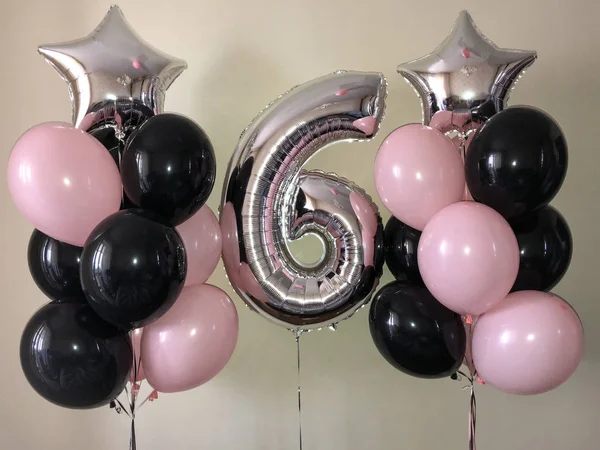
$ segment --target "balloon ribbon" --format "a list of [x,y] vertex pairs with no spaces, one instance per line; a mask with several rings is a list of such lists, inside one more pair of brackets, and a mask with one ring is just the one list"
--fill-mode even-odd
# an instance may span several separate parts
[[125,393],[128,401],[124,405],[117,397],[112,401],[110,405],[119,414],[123,412],[131,419],[130,438],[130,443],[129,450],[137,450],[136,440],[135,423],[135,414],[146,402],[155,400],[158,396],[158,392],[154,389],[142,402],[137,402],[141,386],[141,382],[137,382],[138,378],[139,369],[141,366],[141,355],[136,354],[135,348],[133,348],[133,380],[128,383],[130,387],[125,386]]
[[476,400],[474,387],[473,383],[473,379],[471,379],[470,384],[470,400],[469,423],[469,434],[468,432],[469,440],[469,450],[476,450],[475,432],[476,428]]
[[130,443],[130,450],[136,450],[136,444],[135,425],[135,417],[132,417],[131,424]]
[[477,376],[476,369],[473,363],[472,352],[472,342],[473,320],[473,316],[468,315],[463,317],[467,340],[467,346],[465,354],[465,364],[469,370],[469,376],[461,372],[459,373],[469,380],[469,385],[465,387],[470,390],[469,428],[468,434],[469,450],[476,450],[476,401],[474,385],[475,380],[480,380]]
[[302,429],[302,409],[301,386],[301,364],[300,341],[300,337],[303,331],[301,330],[295,330],[294,332],[296,344],[297,354],[297,387],[298,409],[298,414],[299,436],[299,450],[303,450]]

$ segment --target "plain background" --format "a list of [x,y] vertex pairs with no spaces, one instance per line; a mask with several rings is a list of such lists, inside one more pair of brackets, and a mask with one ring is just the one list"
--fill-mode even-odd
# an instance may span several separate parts
[[[600,58],[598,54],[600,3],[594,0],[426,1],[371,0],[367,2],[347,0],[220,0],[124,0],[119,4],[134,27],[148,42],[189,62],[189,67],[167,93],[166,110],[186,114],[200,123],[212,138],[218,157],[218,180],[208,205],[217,210],[225,167],[242,129],[270,101],[294,85],[339,69],[383,71],[389,82],[386,120],[377,138],[369,144],[339,144],[311,159],[308,167],[337,172],[375,194],[372,169],[376,149],[388,132],[404,123],[420,121],[419,99],[395,72],[396,64],[429,53],[448,33],[460,9],[469,9],[479,27],[499,46],[539,50],[539,58],[518,85],[510,104],[531,104],[550,112],[564,128],[570,147],[570,166],[565,184],[553,203],[566,217],[574,234],[575,250],[570,270],[556,290],[574,305],[586,325],[586,356],[572,380],[552,393],[536,397],[506,396],[486,386],[478,389],[478,443],[481,450],[528,449],[569,450],[598,448],[600,437],[600,343],[598,293],[598,172],[600,165],[598,114]],[[369,336],[366,307],[334,332],[326,330],[303,337],[304,450],[424,449],[466,449],[468,394],[453,380],[426,381],[405,376],[388,365],[378,354]],[[291,334],[250,312],[235,296],[240,316],[240,341],[228,367],[211,382],[191,392],[160,396],[157,402],[146,405],[137,416],[139,450],[196,449],[298,449],[295,344]],[[106,408],[90,411],[72,411],[53,406],[35,394],[21,373],[17,347],[25,321],[46,301],[31,279],[26,264],[26,247],[32,229],[11,203],[2,171],[1,189],[0,278],[0,447],[8,450],[53,449],[103,450],[128,448],[128,421]],[[86,35],[100,22],[110,3],[96,0],[4,0],[0,16],[0,145],[4,165],[15,140],[31,125],[50,120],[70,121],[71,109],[65,84],[35,51],[39,44],[69,40]],[[210,282],[231,292],[220,264]],[[382,208],[384,220],[390,215]]]

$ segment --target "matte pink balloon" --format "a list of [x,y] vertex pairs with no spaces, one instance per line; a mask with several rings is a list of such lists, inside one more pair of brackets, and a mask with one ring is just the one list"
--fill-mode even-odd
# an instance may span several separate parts
[[540,394],[556,388],[567,380],[575,371],[583,356],[584,336],[582,324],[576,312],[562,299],[552,294],[536,291],[521,291],[510,294],[496,307],[484,314],[478,319],[474,328],[472,346],[474,363],[478,373],[485,382],[506,393],[525,395]]
[[205,204],[201,209],[185,222],[177,227],[177,230],[181,236],[186,250],[187,260],[187,274],[185,282],[185,286],[204,283],[211,275],[215,269],[220,259],[222,247],[222,239],[220,225],[212,210]]
[[434,297],[448,308],[462,315],[479,315],[493,307],[507,295],[515,282],[519,267],[519,249],[516,238],[510,226],[502,216],[490,207],[474,202],[459,202],[445,208],[433,217],[426,226],[420,238],[418,252],[418,263],[420,272],[425,284]]
[[448,205],[462,200],[465,186],[464,166],[460,155],[455,148],[451,140],[438,130],[418,124],[410,124],[399,128],[392,132],[385,140],[378,151],[375,162],[375,182],[378,193],[383,203],[394,216],[411,227],[422,230],[433,215]]
[[22,215],[26,217],[35,228],[56,239],[77,246],[82,246],[90,233],[103,219],[119,210],[122,196],[122,188],[118,169],[109,152],[92,136],[65,123],[45,123],[32,128],[22,135],[13,148],[8,165],[8,186],[14,202]]
[[237,343],[238,333],[238,316],[234,304],[225,292],[212,285],[202,284],[185,287],[174,305],[159,319],[144,328],[141,348],[145,374],[150,386],[161,392],[179,392],[191,389],[206,383],[223,369],[229,360]]
[[143,381],[146,377],[144,372],[143,365],[141,359],[141,341],[143,330],[143,328],[139,328],[131,331],[131,338],[134,355],[134,367],[132,367],[130,375],[130,381],[133,383]]

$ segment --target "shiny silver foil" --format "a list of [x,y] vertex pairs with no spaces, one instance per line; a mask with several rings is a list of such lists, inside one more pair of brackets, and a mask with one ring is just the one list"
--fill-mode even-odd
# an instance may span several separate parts
[[[418,59],[398,65],[398,71],[413,87],[421,98],[424,124],[428,125],[433,121],[437,123],[452,121],[460,129],[471,122],[482,123],[498,112],[505,108],[511,90],[524,71],[535,62],[537,55],[535,51],[501,49],[479,31],[473,20],[467,11],[462,11],[447,38],[431,53]],[[462,117],[456,118],[444,117],[436,120],[435,115],[444,112],[449,112]]]
[[[270,104],[243,133],[231,159],[224,186],[220,220],[224,236],[223,256],[230,283],[251,308],[277,323],[290,329],[303,330],[331,325],[349,316],[369,300],[382,272],[382,223],[376,206],[362,189],[337,175],[314,171],[303,171],[302,167],[312,155],[331,143],[369,139],[377,133],[385,109],[386,81],[380,73],[346,72],[341,71],[314,80],[293,89]],[[318,263],[307,265],[297,260],[287,244],[308,234],[313,234],[321,240],[325,249]],[[350,161],[341,160],[340,169]]]
[[112,6],[102,22],[87,37],[64,43],[41,45],[38,51],[56,70],[67,83],[73,107],[73,124],[79,128],[87,130],[103,125],[113,126],[118,130],[130,130],[148,118],[163,111],[165,92],[172,83],[187,67],[186,62],[158,50],[142,40],[127,21],[118,6]]

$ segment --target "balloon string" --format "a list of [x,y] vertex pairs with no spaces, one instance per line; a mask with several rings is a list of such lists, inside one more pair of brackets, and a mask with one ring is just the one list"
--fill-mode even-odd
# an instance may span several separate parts
[[472,315],[463,316],[466,334],[466,341],[465,364],[469,370],[469,376],[466,377],[469,381],[470,396],[469,421],[468,440],[469,444],[469,450],[476,450],[476,441],[475,437],[476,425],[476,400],[474,387],[474,383],[477,378],[476,369],[473,362],[472,353],[472,337],[474,322]]
[[150,394],[148,394],[144,400],[137,406],[136,411],[140,409],[145,403],[156,398],[157,398],[158,392],[157,390],[153,390]]
[[135,424],[135,417],[132,417],[131,424],[130,443],[130,450],[136,450],[136,443]]
[[[464,165],[465,164],[466,154],[466,141],[462,135],[460,143],[460,153],[462,158],[463,164]],[[470,193],[466,183],[465,184],[463,198],[465,201],[469,199]]]
[[474,387],[473,383],[474,379],[471,379],[470,388],[470,399],[469,422],[469,430],[468,434],[469,440],[469,450],[476,450],[476,441],[475,437],[476,427],[476,400]]
[[126,415],[131,418],[131,416],[128,410],[126,409],[118,398],[115,398],[114,401],[118,404],[120,409],[117,409],[115,408],[120,415],[121,412],[125,412]]
[[470,378],[473,379],[476,377],[476,370],[473,362],[472,353],[472,335],[474,323],[474,318],[470,315],[465,315],[463,319],[466,335],[466,349],[465,354],[464,363],[469,370],[470,374]]
[[301,362],[300,341],[300,337],[302,333],[302,330],[298,330],[294,331],[295,337],[297,353],[297,387],[298,409],[298,415],[299,437],[299,450],[303,450],[303,446],[302,419],[302,409],[301,386]]

